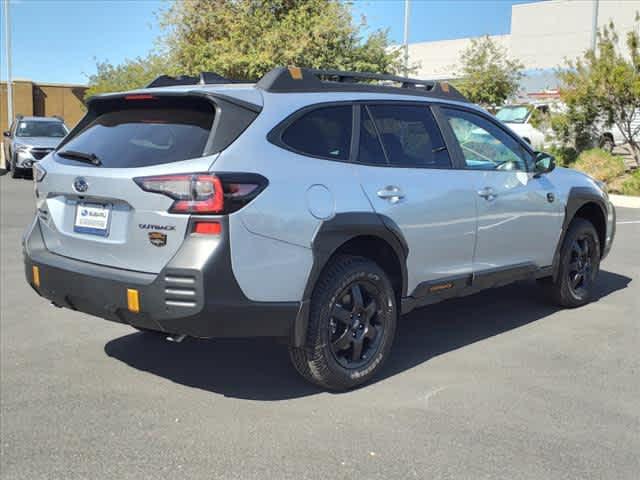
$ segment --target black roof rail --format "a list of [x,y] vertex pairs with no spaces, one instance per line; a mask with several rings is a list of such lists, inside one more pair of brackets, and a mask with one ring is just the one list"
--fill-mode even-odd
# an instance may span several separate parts
[[199,76],[194,76],[182,75],[178,76],[160,75],[147,85],[146,88],[153,88],[183,85],[194,85],[217,84],[239,83],[235,80],[229,79],[213,72],[201,72]]
[[[441,98],[463,102],[470,102],[458,90],[447,82],[415,79],[392,75],[372,73],[312,69],[296,67],[277,67],[263,76],[256,86],[266,91],[275,93],[296,92],[312,92],[333,91],[390,93]],[[364,83],[368,81],[377,83]]]

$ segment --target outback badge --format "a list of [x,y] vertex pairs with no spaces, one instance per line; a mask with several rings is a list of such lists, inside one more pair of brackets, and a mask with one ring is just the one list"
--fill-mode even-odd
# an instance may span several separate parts
[[157,247],[163,247],[166,245],[167,241],[167,235],[163,233],[153,231],[155,232],[149,232],[148,235],[149,239],[151,243],[152,244]]

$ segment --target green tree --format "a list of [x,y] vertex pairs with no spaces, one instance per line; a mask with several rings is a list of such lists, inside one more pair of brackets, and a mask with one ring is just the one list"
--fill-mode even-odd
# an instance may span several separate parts
[[524,67],[520,62],[509,57],[506,49],[498,44],[488,36],[472,39],[470,45],[462,52],[459,62],[459,69],[458,74],[462,79],[454,83],[466,97],[473,102],[488,107],[501,105],[508,98],[517,92],[522,75],[521,71]]
[[630,147],[635,161],[640,166],[639,140],[640,126],[634,124],[640,117],[640,39],[638,33],[639,18],[636,14],[636,27],[627,33],[626,44],[628,51],[627,56],[619,49],[619,37],[612,22],[604,26],[599,33],[596,50],[587,50],[582,57],[572,61],[567,61],[565,69],[558,71],[562,82],[561,97],[567,106],[566,119],[564,133],[565,139],[573,139],[579,149],[592,139],[598,137],[602,127],[616,127]]
[[123,91],[138,88],[142,88],[159,75],[174,71],[165,55],[151,54],[144,58],[139,57],[133,60],[127,60],[123,63],[119,65],[114,65],[106,61],[98,61],[96,65],[96,73],[89,75],[89,87],[85,96],[87,98],[94,95],[103,93]]
[[174,64],[185,74],[196,74],[202,71],[212,71],[230,78],[256,80],[274,67],[280,65],[392,73],[399,70],[401,66],[399,49],[390,49],[386,31],[375,31],[364,38],[363,31],[366,26],[364,18],[357,24],[353,23],[350,4],[337,0],[192,0],[173,3],[161,17],[166,34],[162,41]]

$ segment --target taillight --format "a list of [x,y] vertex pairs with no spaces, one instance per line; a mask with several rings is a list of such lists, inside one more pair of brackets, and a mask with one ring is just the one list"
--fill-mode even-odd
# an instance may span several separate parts
[[175,200],[169,210],[170,213],[204,214],[217,214],[230,213],[239,209],[261,192],[267,186],[267,180],[262,176],[255,174],[224,173],[224,174],[196,173],[188,174],[167,175],[135,178],[134,181],[145,191],[163,194]]

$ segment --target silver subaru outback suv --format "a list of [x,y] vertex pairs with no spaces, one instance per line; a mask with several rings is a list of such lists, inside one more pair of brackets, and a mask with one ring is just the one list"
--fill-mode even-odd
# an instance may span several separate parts
[[23,240],[26,278],[36,292],[54,304],[178,339],[185,337],[272,336],[287,340],[292,364],[303,377],[327,389],[348,389],[373,378],[390,354],[398,318],[415,308],[528,278],[536,278],[562,307],[579,307],[591,299],[600,263],[612,246],[616,214],[602,185],[580,172],[555,167],[553,157],[533,151],[527,143],[448,84],[382,75],[290,68],[276,68],[254,84],[234,83],[210,73],[198,77],[159,77],[146,89],[91,98],[85,117],[52,153],[34,167],[37,213]]
[[31,173],[33,165],[55,149],[56,147],[67,134],[68,130],[62,119],[58,117],[42,117],[18,115],[8,131],[3,132],[4,139],[3,144],[6,169],[10,170],[13,178],[17,178]]

